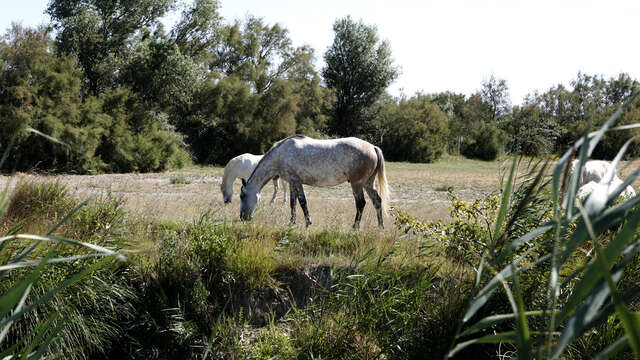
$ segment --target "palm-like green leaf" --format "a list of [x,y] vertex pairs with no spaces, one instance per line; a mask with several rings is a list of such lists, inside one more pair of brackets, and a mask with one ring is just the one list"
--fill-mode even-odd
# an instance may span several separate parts
[[[552,172],[551,186],[552,220],[498,249],[499,253],[489,259],[482,258],[482,268],[491,269],[495,275],[482,285],[480,276],[476,278],[477,293],[469,303],[462,322],[469,322],[496,292],[501,282],[513,313],[488,316],[470,325],[458,335],[459,343],[454,346],[448,356],[453,356],[462,349],[473,344],[507,342],[516,345],[518,358],[531,358],[535,353],[536,357],[553,359],[561,357],[572,342],[615,315],[623,325],[626,335],[609,346],[597,356],[601,359],[609,358],[628,346],[632,348],[636,356],[640,356],[640,315],[630,311],[626,304],[640,298],[640,285],[621,292],[616,286],[626,269],[640,251],[640,245],[634,238],[640,223],[640,195],[615,205],[615,201],[625,188],[640,176],[640,169],[636,169],[611,193],[607,195],[604,207],[588,214],[576,200],[582,169],[606,131],[635,129],[639,124],[612,127],[638,95],[637,90],[605,123],[598,131],[589,132],[561,157]],[[523,274],[543,264],[548,265],[547,302],[542,309],[526,309],[519,279]],[[517,218],[518,210],[526,207],[528,198],[545,185],[543,179],[545,166],[541,166],[535,185],[527,188],[519,203],[506,208],[511,192],[511,173],[503,194],[501,207],[494,229],[494,238],[498,236],[500,229],[509,232],[509,225],[502,227],[508,215],[505,209],[511,209],[511,215]],[[523,247],[552,230],[554,235],[551,251],[532,258],[528,254],[534,247],[519,255]],[[581,246],[592,241],[595,249],[595,258],[586,258],[584,264],[570,263]],[[513,321],[514,330],[493,334],[485,334],[488,330],[506,322]],[[545,322],[544,331],[531,331],[528,319],[534,315]],[[634,139],[629,139],[620,149],[612,163],[616,167]],[[598,239],[612,228],[616,235],[604,246]],[[578,157],[572,170],[571,157],[577,152]],[[571,293],[567,299],[561,298],[560,293]],[[533,335],[540,336],[536,341],[531,340]],[[611,172],[606,177],[611,179],[615,173]],[[473,340],[467,337],[477,335]],[[538,347],[534,352],[532,346]]]

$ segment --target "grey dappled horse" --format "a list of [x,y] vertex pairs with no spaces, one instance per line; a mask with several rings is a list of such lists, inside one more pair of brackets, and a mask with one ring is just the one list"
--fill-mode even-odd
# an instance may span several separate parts
[[[389,192],[386,178],[384,157],[380,148],[358,138],[347,138],[324,140],[315,139],[300,135],[294,135],[276,143],[262,158],[247,181],[243,181],[241,192],[241,219],[250,220],[259,200],[259,192],[269,180],[278,175],[290,184],[291,224],[296,222],[296,199],[298,200],[305,216],[307,227],[311,224],[302,184],[324,187],[337,185],[346,181],[350,182],[356,204],[356,215],[353,227],[358,229],[365,203],[363,188],[367,192],[377,211],[378,225],[383,228],[383,213],[387,209]],[[376,176],[378,180],[378,191],[373,187]]]

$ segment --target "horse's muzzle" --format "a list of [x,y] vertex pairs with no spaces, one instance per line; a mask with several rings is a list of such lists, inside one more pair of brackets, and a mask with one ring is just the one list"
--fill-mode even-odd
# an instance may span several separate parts
[[243,221],[250,221],[251,219],[251,215],[249,213],[245,212],[241,212],[240,215],[240,219]]
[[224,204],[228,204],[232,202],[230,199],[228,200],[224,200]]

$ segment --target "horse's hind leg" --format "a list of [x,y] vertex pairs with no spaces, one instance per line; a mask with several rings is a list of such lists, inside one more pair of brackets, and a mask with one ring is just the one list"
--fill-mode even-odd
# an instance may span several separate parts
[[371,199],[376,209],[379,227],[384,228],[383,221],[382,206],[382,202],[381,198],[376,190],[374,189],[372,184],[368,184],[364,187],[368,195]]
[[357,185],[352,183],[352,189],[355,200],[356,208],[356,215],[355,220],[353,226],[354,229],[359,229],[360,221],[362,216],[363,210],[366,204],[366,201],[364,195],[363,188],[361,185]]
[[293,194],[294,188],[297,195],[297,197],[304,214],[306,221],[306,225],[307,227],[312,224],[312,223],[310,219],[305,195],[303,190],[302,183],[298,181],[291,181],[290,184],[290,190]]
[[294,225],[296,222],[296,205],[297,195],[296,190],[294,186],[290,186],[290,200],[291,214],[290,225]]

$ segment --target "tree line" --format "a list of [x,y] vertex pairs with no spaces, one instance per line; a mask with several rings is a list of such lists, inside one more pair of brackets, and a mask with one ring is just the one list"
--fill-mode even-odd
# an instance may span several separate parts
[[[569,89],[559,84],[545,92],[529,94],[521,105],[511,105],[506,81],[492,77],[482,83],[479,91],[469,96],[449,92],[392,97],[385,90],[399,75],[388,42],[380,39],[376,27],[348,17],[337,19],[333,25],[334,41],[324,54],[324,68],[316,68],[317,54],[308,46],[293,46],[287,29],[252,16],[226,23],[219,14],[219,0],[197,0],[185,5],[172,0],[51,0],[46,11],[52,23],[32,29],[14,23],[0,41],[0,146],[4,149],[13,140],[13,151],[3,170],[37,170],[80,173],[161,171],[190,163],[223,164],[233,156],[246,152],[262,154],[276,141],[294,133],[318,137],[358,136],[382,147],[390,161],[433,162],[446,153],[460,153],[469,157],[491,160],[507,152],[536,156],[560,153],[584,131],[590,121],[594,127],[604,121],[639,84],[625,73],[611,79],[579,73]],[[606,137],[594,156],[611,158],[630,133],[622,131]],[[166,29],[160,19],[178,9],[182,15],[171,29]],[[637,122],[640,111],[633,105],[622,120],[626,123]],[[63,146],[31,132],[19,131],[29,127],[59,140]],[[640,155],[640,146],[629,151],[630,156]]]

